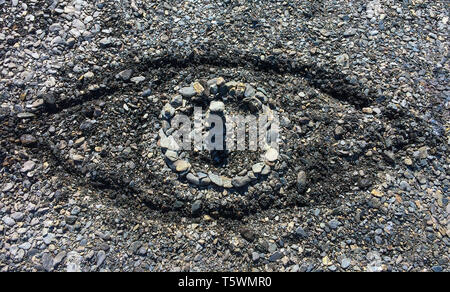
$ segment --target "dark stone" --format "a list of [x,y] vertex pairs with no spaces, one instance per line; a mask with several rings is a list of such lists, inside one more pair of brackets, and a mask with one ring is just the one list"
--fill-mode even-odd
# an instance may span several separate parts
[[249,242],[253,242],[255,240],[256,236],[256,234],[251,230],[247,228],[241,228],[240,233],[243,238],[247,241]]
[[118,75],[118,77],[124,81],[129,81],[131,79],[133,72],[133,70],[131,69],[126,69],[128,70],[121,71]]
[[27,134],[25,134],[21,136],[20,140],[22,144],[22,145],[27,146],[35,146],[37,142],[37,140],[34,136]]
[[76,224],[74,223],[77,221],[77,217],[75,216],[70,215],[72,216],[66,216],[65,222],[70,225]]
[[43,253],[41,261],[43,269],[48,272],[52,271],[53,267],[53,259],[49,253]]
[[53,94],[47,94],[43,96],[44,104],[44,108],[47,112],[52,113],[56,112],[57,111],[57,107],[55,98]]
[[275,262],[282,258],[283,255],[279,252],[276,252],[270,256],[269,259],[270,262]]
[[296,235],[302,238],[307,238],[308,236],[307,232],[301,227],[298,227],[295,232]]
[[200,211],[201,211],[201,207],[202,203],[200,200],[198,200],[194,202],[191,207],[191,211],[194,216],[199,215]]

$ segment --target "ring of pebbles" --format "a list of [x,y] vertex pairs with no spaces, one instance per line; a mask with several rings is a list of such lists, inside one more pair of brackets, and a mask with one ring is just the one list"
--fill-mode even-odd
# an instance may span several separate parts
[[[202,103],[208,105],[207,116],[211,113],[216,114],[222,117],[227,117],[230,112],[225,104],[231,102],[237,103],[249,109],[252,114],[260,115],[261,114],[266,115],[267,121],[265,125],[266,129],[269,129],[274,121],[274,114],[268,105],[268,101],[267,92],[261,88],[256,89],[249,84],[233,81],[226,82],[221,76],[207,81],[202,80],[194,82],[188,87],[182,87],[164,106],[161,112],[161,117],[163,126],[159,132],[159,144],[164,155],[167,166],[182,177],[186,177],[187,181],[192,184],[198,186],[204,186],[213,185],[225,188],[240,188],[245,186],[261,177],[267,177],[271,171],[271,167],[277,162],[279,155],[278,150],[269,146],[272,138],[269,134],[259,138],[258,142],[262,147],[264,154],[260,155],[260,161],[252,165],[250,170],[243,170],[233,177],[229,177],[217,174],[211,171],[206,172],[194,170],[187,157],[186,152],[181,149],[173,136],[175,129],[171,127],[171,121],[179,112],[186,113],[192,110],[191,103]],[[189,134],[194,135],[194,131],[198,131],[200,129],[195,129]],[[229,120],[225,118],[227,126]],[[206,129],[202,126],[201,131]]]

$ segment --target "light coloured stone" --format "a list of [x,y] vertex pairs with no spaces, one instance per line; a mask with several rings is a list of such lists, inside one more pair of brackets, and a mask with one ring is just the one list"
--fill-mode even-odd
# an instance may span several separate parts
[[275,162],[278,158],[279,153],[278,152],[277,150],[273,148],[269,148],[265,154],[265,159],[269,162]]

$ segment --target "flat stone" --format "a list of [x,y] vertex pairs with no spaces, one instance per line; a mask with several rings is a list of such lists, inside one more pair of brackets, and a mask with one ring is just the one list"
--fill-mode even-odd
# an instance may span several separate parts
[[225,109],[225,104],[223,102],[219,101],[212,101],[209,108],[211,112],[216,113],[222,113]]
[[295,232],[296,235],[302,238],[306,238],[308,237],[308,233],[301,227],[298,227]]
[[346,31],[344,31],[343,35],[346,37],[354,36],[356,33],[356,29],[352,28],[347,29]]
[[8,216],[4,216],[2,219],[2,220],[4,223],[5,224],[10,227],[14,226],[16,224],[15,220]]
[[13,183],[9,183],[5,184],[2,190],[2,192],[7,192],[13,189],[14,185]]
[[75,224],[77,220],[77,216],[69,215],[70,216],[66,216],[65,221],[67,224],[71,225]]
[[380,191],[376,189],[373,189],[371,192],[372,195],[379,198],[382,197],[383,197],[384,194]]
[[222,176],[223,186],[224,188],[228,189],[233,187],[232,181],[233,180],[227,177]]
[[24,172],[25,173],[30,171],[34,169],[35,166],[35,162],[31,161],[26,161],[28,162],[25,162],[21,170],[21,172]]
[[203,94],[205,90],[203,86],[198,82],[194,82],[192,86],[194,89],[197,95],[201,95]]
[[24,216],[25,216],[24,213],[20,212],[13,212],[15,213],[11,214],[11,218],[15,220],[15,221],[19,221],[19,222],[23,220]]
[[265,165],[264,163],[257,163],[252,166],[252,171],[256,174],[260,174],[262,171]]
[[84,156],[76,154],[74,154],[70,156],[73,161],[78,162],[78,163],[83,161],[84,160]]
[[167,119],[171,119],[175,114],[175,110],[172,106],[171,104],[167,103],[163,108],[162,115]]
[[179,92],[182,96],[182,97],[186,98],[190,98],[196,95],[196,92],[194,88],[192,87],[184,87],[180,89]]
[[281,253],[280,252],[276,252],[270,256],[269,259],[270,262],[275,262],[282,258],[283,257]]
[[304,171],[300,171],[297,175],[297,179],[296,184],[297,182],[297,188],[300,193],[305,193],[307,189],[307,179],[306,172]]
[[191,173],[187,174],[186,178],[188,181],[189,182],[195,185],[200,185],[200,179],[198,177]]
[[78,253],[76,251],[72,251],[67,254],[66,267],[66,271],[69,272],[81,272],[81,266],[82,256]]
[[61,263],[66,256],[66,252],[65,251],[61,251],[63,252],[58,253],[54,259],[53,260],[53,266],[56,267]]
[[414,165],[413,164],[413,162],[411,158],[408,157],[404,159],[404,161],[405,165],[410,166]]
[[248,176],[237,176],[232,179],[232,185],[237,188],[243,187],[252,181],[251,180]]
[[171,105],[176,108],[182,106],[183,102],[183,97],[181,95],[178,95],[174,96],[171,100]]
[[253,97],[254,95],[255,97],[256,91],[252,86],[247,84],[246,87],[244,94],[244,97],[249,98]]
[[130,79],[131,81],[132,82],[138,84],[141,82],[145,81],[146,78],[143,76],[136,76],[138,77],[134,77]]
[[363,113],[370,114],[374,113],[373,112],[372,108],[366,107],[362,109]]
[[131,69],[127,69],[122,71],[118,74],[119,78],[123,80],[124,81],[129,81],[133,73],[133,70]]
[[340,263],[342,268],[345,269],[346,269],[350,266],[351,262],[351,260],[347,258],[343,258],[341,261],[341,263]]
[[196,200],[192,205],[191,207],[191,211],[193,215],[197,215],[199,214],[201,210],[202,202],[200,200]]
[[73,146],[75,147],[75,148],[80,146],[81,145],[85,142],[85,138],[83,137],[80,138],[75,141]]
[[44,253],[42,256],[41,260],[42,266],[47,272],[49,272],[53,270],[53,260],[52,256],[48,253]]
[[33,109],[38,108],[44,105],[44,101],[41,97],[40,99],[38,99],[31,104],[30,107],[33,108]]
[[106,48],[112,45],[112,42],[110,38],[104,38],[99,41],[100,47],[105,48]]
[[20,137],[21,144],[25,146],[31,146],[36,144],[37,143],[37,139],[33,136],[28,134],[25,134]]
[[35,116],[35,114],[31,113],[23,112],[25,113],[20,113],[16,116],[19,118],[25,119],[34,118]]
[[212,182],[218,186],[223,186],[223,182],[222,177],[211,172],[209,172],[208,175],[211,181]]
[[266,153],[265,155],[265,159],[270,162],[275,162],[278,158],[279,153],[278,152],[277,150],[273,148],[269,148]]
[[31,244],[28,242],[24,242],[26,243],[21,243],[23,244],[19,245],[19,248],[26,250],[29,250],[31,248]]
[[216,78],[216,84],[217,86],[221,86],[225,84],[225,81],[223,77],[220,77]]
[[208,174],[201,172],[197,172],[197,175],[200,181],[200,185],[203,186],[209,185],[211,183],[211,179],[209,178]]
[[188,162],[184,160],[178,160],[174,163],[175,169],[178,172],[184,172],[188,171],[191,167],[191,164]]
[[168,137],[164,136],[165,137],[161,137],[160,142],[160,147],[164,149],[173,150],[180,150],[178,145],[173,137],[171,136]]
[[176,151],[171,150],[167,150],[165,154],[165,157],[172,162],[174,162],[178,160],[178,155]]
[[106,258],[106,254],[105,251],[102,250],[97,253],[97,261],[96,263],[97,267],[101,267],[104,262]]
[[270,166],[266,165],[264,165],[264,167],[261,172],[262,173],[260,174],[264,176],[269,174],[271,170]]

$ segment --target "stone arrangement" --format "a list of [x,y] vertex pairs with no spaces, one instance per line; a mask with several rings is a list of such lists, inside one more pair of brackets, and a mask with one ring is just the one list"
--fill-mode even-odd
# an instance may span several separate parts
[[[169,102],[165,104],[161,112],[161,117],[163,121],[163,127],[159,130],[160,146],[168,166],[182,177],[186,177],[188,182],[197,186],[204,186],[213,185],[225,188],[240,188],[245,186],[261,177],[269,176],[272,167],[278,159],[279,155],[278,150],[269,146],[270,142],[269,135],[257,139],[264,139],[262,144],[264,153],[260,155],[260,161],[250,166],[248,170],[244,170],[233,177],[226,177],[210,171],[194,170],[184,150],[177,144],[176,140],[172,135],[176,129],[171,127],[171,120],[179,113],[187,114],[192,108],[192,103],[208,105],[206,115],[215,114],[224,117],[227,123],[229,119],[225,118],[236,111],[235,104],[239,105],[238,109],[244,107],[252,113],[257,115],[262,114],[267,116],[266,130],[270,128],[274,119],[273,111],[267,106],[268,101],[267,92],[261,88],[256,89],[249,84],[232,81],[226,82],[221,76],[207,81],[198,81],[193,83],[188,87],[183,87],[178,90],[178,94],[174,95]],[[199,129],[193,129],[203,133],[209,129],[204,125]]]

